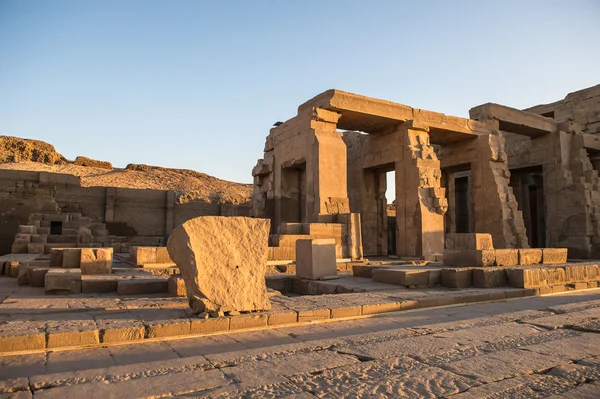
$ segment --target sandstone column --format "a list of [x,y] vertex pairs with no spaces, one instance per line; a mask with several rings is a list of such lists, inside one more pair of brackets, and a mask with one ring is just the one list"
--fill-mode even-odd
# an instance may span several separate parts
[[426,256],[443,254],[444,246],[444,215],[447,209],[447,201],[445,195],[445,189],[441,187],[441,176],[440,163],[434,150],[430,144],[427,126],[410,121],[401,126],[400,137],[402,144],[402,157],[396,164],[397,238],[397,255],[402,256]]
[[509,185],[510,175],[507,164],[507,158],[504,148],[504,137],[500,131],[494,131],[490,134],[478,136],[476,144],[478,157],[471,162],[472,174],[471,194],[474,207],[474,223],[475,233],[487,233],[492,234],[494,247],[499,249],[506,248],[529,248],[522,213],[518,209],[518,205],[512,190]]

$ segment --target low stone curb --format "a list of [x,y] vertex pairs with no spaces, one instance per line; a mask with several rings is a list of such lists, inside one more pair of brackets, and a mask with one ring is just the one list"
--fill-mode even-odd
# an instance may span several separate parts
[[0,356],[50,351],[145,342],[152,340],[186,336],[199,336],[225,333],[233,331],[258,330],[271,327],[275,328],[329,321],[373,317],[395,312],[438,307],[462,306],[474,303],[499,301],[597,288],[580,285],[574,287],[570,285],[541,288],[492,290],[472,292],[457,291],[452,295],[441,295],[409,300],[393,297],[393,292],[382,300],[367,300],[361,306],[334,300],[326,307],[315,308],[301,303],[294,309],[279,308],[270,311],[204,319],[191,317],[153,320],[121,320],[108,317],[98,320],[88,319],[56,321],[10,321],[0,325]]

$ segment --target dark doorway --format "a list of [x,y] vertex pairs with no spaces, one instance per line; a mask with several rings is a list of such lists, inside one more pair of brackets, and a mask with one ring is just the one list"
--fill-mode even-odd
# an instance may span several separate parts
[[306,217],[305,169],[303,165],[297,167],[281,168],[281,188],[282,192],[281,207],[281,221],[285,223],[306,223]]
[[468,175],[463,177],[457,177],[455,180],[455,211],[456,233],[469,233],[469,196],[470,192],[469,187],[469,179]]
[[50,224],[50,234],[53,235],[62,235],[62,222],[58,221],[51,221]]
[[546,237],[545,205],[544,192],[543,170],[541,166],[536,166],[527,168],[511,170],[510,186],[513,188],[513,192],[518,203],[518,208],[522,213],[528,239],[528,244],[533,248],[545,247]]

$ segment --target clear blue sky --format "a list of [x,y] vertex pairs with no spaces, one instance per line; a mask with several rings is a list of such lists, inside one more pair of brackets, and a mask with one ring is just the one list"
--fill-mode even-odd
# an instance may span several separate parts
[[336,88],[454,115],[467,116],[469,108],[490,101],[521,108],[561,99],[569,92],[600,83],[600,0],[382,1],[241,1],[0,1],[0,133],[50,142],[70,160],[80,155],[113,162],[117,167],[138,163],[193,169],[233,181],[252,182],[251,169],[261,156],[265,139],[273,122],[293,117],[298,105],[324,90]]

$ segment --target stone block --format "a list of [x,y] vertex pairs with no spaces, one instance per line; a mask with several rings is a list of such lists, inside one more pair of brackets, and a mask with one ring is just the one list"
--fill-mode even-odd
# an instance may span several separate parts
[[51,248],[53,249],[50,249],[50,267],[62,267],[63,259],[63,253],[62,249],[55,248]]
[[454,267],[483,267],[494,266],[496,258],[496,250],[444,250],[444,265]]
[[[31,235],[31,242],[34,243],[41,244],[46,244],[47,242],[47,235],[45,234],[33,234],[35,235]],[[42,246],[43,249],[43,245]]]
[[190,319],[174,319],[172,320],[157,320],[145,321],[144,323],[146,327],[146,334],[147,338],[155,338],[175,336],[186,335],[190,334]]
[[441,285],[448,288],[454,288],[458,289],[467,288],[472,286],[472,269],[468,268],[461,268],[457,269],[441,269]]
[[[0,353],[19,351],[46,349],[46,342],[45,327],[42,322],[14,320],[0,324]],[[11,397],[8,393],[6,397]]]
[[29,244],[26,242],[13,242],[12,246],[11,247],[11,253],[16,253],[14,254],[21,253],[28,253],[28,248]]
[[566,272],[564,268],[543,268],[547,275],[547,279],[548,285],[564,285],[566,282]]
[[174,263],[171,259],[168,253],[168,249],[165,247],[157,247],[156,250],[156,254],[155,263]]
[[45,287],[45,276],[50,269],[47,267],[36,267],[32,266],[28,268],[28,275],[29,285],[33,287]]
[[368,304],[362,305],[362,314],[364,315],[384,313],[391,312],[400,311],[402,308],[402,301],[396,302],[387,302],[372,304]]
[[597,265],[586,265],[585,268],[585,276],[587,283],[592,282],[600,280],[600,267]]
[[145,264],[157,263],[156,261],[157,247],[148,247],[132,246],[130,252],[130,260],[135,266],[141,267]]
[[142,279],[138,279],[122,280],[118,281],[117,292],[120,295],[134,295],[149,294],[164,293],[168,292],[168,279],[164,278],[146,278]]
[[86,294],[89,293],[107,293],[116,292],[120,278],[116,276],[110,275],[82,275],[81,278],[82,289],[82,293]]
[[360,316],[362,313],[362,305],[349,306],[351,305],[339,305],[333,305],[329,306],[331,311],[331,318],[340,318]]
[[382,268],[373,270],[373,281],[404,286],[427,286],[429,283],[429,270],[401,270]]
[[231,317],[220,317],[218,318],[211,318],[207,319],[195,318],[190,319],[190,334],[205,334],[217,332],[228,331]]
[[268,316],[264,313],[249,313],[230,317],[230,321],[229,330],[235,330],[253,328],[263,327],[267,326]]
[[179,275],[174,275],[169,277],[168,284],[168,290],[169,294],[175,297],[186,297],[187,295],[184,279]]
[[308,279],[318,279],[337,275],[336,260],[336,245],[334,239],[301,239],[296,241],[296,276]]
[[495,264],[497,266],[515,266],[519,264],[519,250],[515,249],[495,249],[495,259],[496,257]]
[[34,225],[20,225],[18,228],[18,234],[37,234],[37,227]]
[[331,317],[331,313],[329,309],[309,309],[305,310],[298,310],[298,322],[306,322],[311,321],[328,319]]
[[40,235],[46,235],[46,236],[50,235],[50,228],[48,227],[38,227],[37,229],[37,233]]
[[23,286],[29,285],[29,277],[28,272],[29,266],[21,265],[19,265],[17,280],[18,285]]
[[502,268],[476,268],[472,270],[473,276],[473,286],[477,288],[492,288],[503,287],[508,286],[508,282],[507,278],[506,269]]
[[50,269],[45,276],[45,294],[80,294],[82,289],[81,286],[81,271],[77,269],[70,270],[64,269]]
[[279,325],[292,324],[298,322],[298,315],[296,311],[290,310],[272,310],[267,312],[268,320],[267,325]]
[[29,244],[28,245],[28,251],[26,251],[30,254],[38,254],[43,255],[44,253],[44,245],[46,244],[40,243],[31,243]]
[[542,264],[563,264],[567,262],[567,254],[568,250],[565,248],[544,248],[542,251]]
[[62,268],[68,269],[73,268],[80,268],[81,264],[81,249],[77,248],[62,248],[63,256]]
[[167,247],[170,257],[178,266],[185,282],[190,305],[195,313],[218,311],[249,311],[268,310],[272,307],[267,294],[265,279],[267,268],[268,239],[270,226],[270,220],[244,217],[226,217],[204,216],[189,220],[175,229],[169,238]]
[[5,262],[4,265],[4,274],[9,277],[16,278],[18,277],[19,267],[19,262]]
[[32,234],[16,234],[14,240],[14,242],[23,243],[28,243],[32,242],[32,236],[35,236]]
[[568,265],[565,267],[566,277],[566,282],[568,283],[587,282],[586,269],[586,265]]
[[373,266],[365,265],[353,265],[352,268],[353,276],[355,277],[359,277],[372,278],[372,271],[374,267]]
[[519,255],[519,259],[518,264],[521,265],[533,265],[538,264],[542,262],[542,250],[538,248],[532,248],[528,249],[519,249],[518,251]]
[[80,267],[83,275],[88,275],[111,274],[112,270],[112,248],[82,248],[81,251]]
[[451,233],[445,235],[445,248],[451,250],[490,250],[494,249],[491,234],[473,233]]

